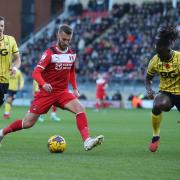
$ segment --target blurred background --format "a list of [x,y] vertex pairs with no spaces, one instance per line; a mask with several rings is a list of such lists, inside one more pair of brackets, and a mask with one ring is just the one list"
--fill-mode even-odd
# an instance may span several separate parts
[[[31,73],[39,60],[43,51],[52,45],[56,40],[56,33],[60,24],[65,23],[70,25],[74,30],[74,37],[71,45],[78,53],[76,66],[79,89],[82,95],[81,97],[85,102],[86,106],[93,107],[95,103],[96,81],[98,74],[102,74],[108,83],[107,94],[107,101],[110,101],[114,107],[121,107],[130,108],[132,96],[137,96],[144,100],[143,107],[151,107],[152,102],[147,100],[145,92],[144,82],[147,65],[149,61],[154,54],[154,41],[158,27],[161,25],[175,25],[180,29],[180,0],[172,0],[168,1],[164,0],[159,1],[149,0],[137,0],[70,0],[0,0],[0,15],[5,17],[6,21],[5,34],[13,35],[17,40],[20,50],[22,62],[21,70],[25,78],[25,86],[23,90],[19,92],[14,104],[21,105],[28,105],[32,99],[32,82]],[[154,78],[154,90],[158,91],[158,78]],[[180,50],[180,40],[178,39],[174,47],[175,50]],[[117,93],[121,94],[121,98],[114,98]]]

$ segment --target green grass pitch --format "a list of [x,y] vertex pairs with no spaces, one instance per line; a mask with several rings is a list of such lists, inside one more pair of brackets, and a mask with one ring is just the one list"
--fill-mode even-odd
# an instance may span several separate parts
[[[180,119],[179,112],[173,111],[164,114],[161,129],[161,142],[158,152],[154,153],[149,152],[148,147],[152,134],[151,129],[150,114],[151,110],[135,110],[109,109],[105,111],[95,112],[88,108],[87,113],[92,136],[102,134],[106,137],[104,143],[100,146],[88,152],[84,151],[81,138],[77,130],[74,115],[66,111],[58,110],[58,115],[62,118],[62,122],[52,122],[49,118],[49,114],[46,115],[46,121],[43,123],[38,122],[33,128],[10,134],[4,139],[0,148],[0,180],[180,180],[180,124],[176,123]],[[67,142],[67,150],[62,154],[52,154],[48,152],[47,143],[48,137],[58,134],[65,138]],[[23,117],[27,111],[27,107],[14,107],[11,119],[5,120],[1,118],[0,123],[0,128],[4,127],[14,120]],[[2,117],[3,111],[3,107],[0,110]]]

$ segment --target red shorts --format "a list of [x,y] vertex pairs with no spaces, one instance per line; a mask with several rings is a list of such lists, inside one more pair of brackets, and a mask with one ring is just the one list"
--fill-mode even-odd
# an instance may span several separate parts
[[61,91],[63,92],[54,93],[44,94],[40,92],[37,92],[34,97],[34,99],[31,104],[29,111],[32,113],[39,114],[43,114],[47,113],[51,106],[54,105],[58,107],[59,107],[63,108],[67,103],[74,99],[76,99],[75,95],[67,91]]
[[100,91],[98,92],[97,90],[96,95],[96,99],[104,100],[106,97],[106,93],[104,91]]

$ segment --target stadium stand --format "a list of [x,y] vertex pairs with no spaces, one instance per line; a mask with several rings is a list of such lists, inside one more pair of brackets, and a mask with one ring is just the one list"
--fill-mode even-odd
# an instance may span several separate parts
[[[52,45],[55,41],[57,27],[62,23],[70,24],[74,29],[74,37],[72,47],[77,50],[78,54],[77,68],[78,80],[80,83],[94,82],[99,72],[104,73],[111,83],[126,84],[134,82],[136,83],[143,82],[146,69],[148,62],[154,53],[153,41],[154,41],[157,28],[161,25],[165,25],[169,24],[174,25],[180,25],[179,16],[180,18],[180,2],[176,3],[178,8],[174,9],[171,2],[152,2],[144,3],[140,5],[127,3],[121,4],[114,4],[111,11],[108,11],[106,6],[98,9],[94,9],[90,1],[88,9],[81,11],[82,5],[78,4],[79,12],[74,12],[74,6],[69,7],[69,16],[64,17],[58,16],[54,22],[54,25],[50,28],[43,28],[45,29],[38,38],[27,44],[22,53],[22,71],[29,77],[31,77],[31,73],[44,49]],[[180,41],[178,40],[174,49],[179,49],[180,45]]]

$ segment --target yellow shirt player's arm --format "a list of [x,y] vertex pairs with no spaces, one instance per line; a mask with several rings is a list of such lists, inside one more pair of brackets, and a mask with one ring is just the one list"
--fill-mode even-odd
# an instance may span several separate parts
[[38,83],[34,80],[33,81],[33,94],[39,91],[39,87]]
[[156,64],[156,59],[154,58],[152,58],[149,63],[147,70],[146,78],[145,81],[146,93],[147,91],[148,98],[153,99],[154,97],[154,91],[152,89],[152,80],[156,72],[155,68],[157,63]]
[[19,68],[21,64],[21,60],[18,47],[16,42],[13,36],[12,39],[12,48],[13,62],[13,67]]
[[23,75],[19,70],[19,89],[22,90],[24,86],[24,79]]
[[153,78],[156,73],[157,59],[155,55],[150,61],[147,69],[147,76],[149,76]]

